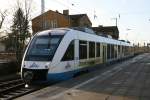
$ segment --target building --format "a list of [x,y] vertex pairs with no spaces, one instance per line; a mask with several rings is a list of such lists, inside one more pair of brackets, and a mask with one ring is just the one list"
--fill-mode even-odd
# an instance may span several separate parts
[[44,30],[52,28],[63,27],[68,27],[69,25],[69,23],[68,16],[66,16],[62,14],[57,11],[55,12],[50,10],[46,12],[41,15],[38,16],[33,19],[32,20],[32,27],[33,33]]
[[95,34],[102,35],[109,35],[114,39],[119,39],[119,31],[117,26],[100,26],[98,27],[92,27],[92,29],[95,30],[93,31],[97,33]]
[[78,14],[76,15],[70,15],[70,17],[72,24],[71,22],[71,27],[91,27],[92,25],[92,24],[87,15],[88,14]]
[[79,27],[77,26],[84,27],[82,26],[87,27],[91,27],[92,25],[91,21],[90,20],[87,15],[88,14],[81,14],[73,15],[69,15],[69,10],[63,10],[63,13],[59,13],[58,11],[54,11],[50,10],[46,12],[41,15],[38,16],[33,19],[32,20],[32,27],[33,33],[37,33],[36,32],[52,28],[67,27]]

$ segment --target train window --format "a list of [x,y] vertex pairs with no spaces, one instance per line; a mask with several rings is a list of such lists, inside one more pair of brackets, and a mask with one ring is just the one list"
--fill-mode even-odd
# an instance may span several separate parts
[[115,45],[114,48],[114,52],[115,54],[114,53],[114,58],[117,58],[117,45]]
[[62,59],[62,61],[73,60],[74,60],[74,41],[72,41],[68,47]]
[[129,47],[129,53],[130,55],[132,51],[132,47]]
[[109,43],[107,46],[107,59],[110,59],[111,57],[110,53],[111,45]]
[[122,46],[122,53],[125,54],[125,46]]
[[125,55],[127,55],[127,46],[124,47]]
[[127,47],[127,55],[129,55],[130,51],[130,47],[128,45]]
[[94,58],[95,56],[95,42],[89,42],[89,58]]
[[119,56],[121,52],[121,47],[122,46],[118,45],[118,52]]
[[100,43],[96,43],[96,57],[100,57]]
[[79,41],[79,58],[82,59],[87,59],[87,41]]
[[111,45],[111,59],[115,58],[114,57],[114,45]]
[[53,36],[35,36],[30,45],[26,55],[25,60],[36,61],[48,61],[52,60],[52,59],[59,44],[61,40],[62,36],[59,36],[55,35]]

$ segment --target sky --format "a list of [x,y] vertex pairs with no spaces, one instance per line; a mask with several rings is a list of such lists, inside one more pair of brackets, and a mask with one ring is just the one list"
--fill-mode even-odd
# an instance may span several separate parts
[[[149,3],[150,5],[150,0],[45,0],[45,11],[52,10],[57,10],[62,13],[63,10],[65,9],[69,9],[69,14],[87,14],[92,23],[93,26],[103,25],[104,26],[115,26],[116,24],[115,18],[117,18],[118,26],[120,34],[120,39],[128,40],[135,44],[139,42],[139,43],[143,44],[149,42],[150,44],[150,10]],[[8,28],[11,23],[11,19],[14,11],[15,11],[15,4],[16,6],[15,0],[0,0],[0,10],[8,9],[9,14],[7,19],[5,22],[5,27]],[[31,18],[33,18],[37,16],[41,13],[41,0],[33,0],[32,5],[32,9]],[[19,0],[22,1],[24,0]],[[96,16],[95,18],[93,17]]]

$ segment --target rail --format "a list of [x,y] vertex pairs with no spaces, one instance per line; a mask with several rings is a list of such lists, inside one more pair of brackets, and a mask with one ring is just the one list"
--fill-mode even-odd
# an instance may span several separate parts
[[0,100],[2,99],[3,100],[3,99],[6,100],[10,100],[18,97],[29,93],[42,88],[43,87],[33,87],[25,88],[25,84],[22,79],[16,79],[18,80],[14,80],[0,83]]

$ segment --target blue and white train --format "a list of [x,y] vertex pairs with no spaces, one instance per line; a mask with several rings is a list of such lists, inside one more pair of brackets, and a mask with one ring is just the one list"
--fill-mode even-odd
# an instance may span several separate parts
[[71,78],[76,74],[81,71],[89,70],[95,66],[96,65],[102,64],[114,61],[128,57],[133,55],[133,47],[131,44],[117,40],[96,35],[91,32],[82,31],[77,29],[69,28],[55,28],[57,29],[53,29],[40,32],[36,33],[31,40],[28,45],[23,57],[21,68],[21,73],[22,79],[26,82],[34,82],[53,81],[57,81],[66,80]]

